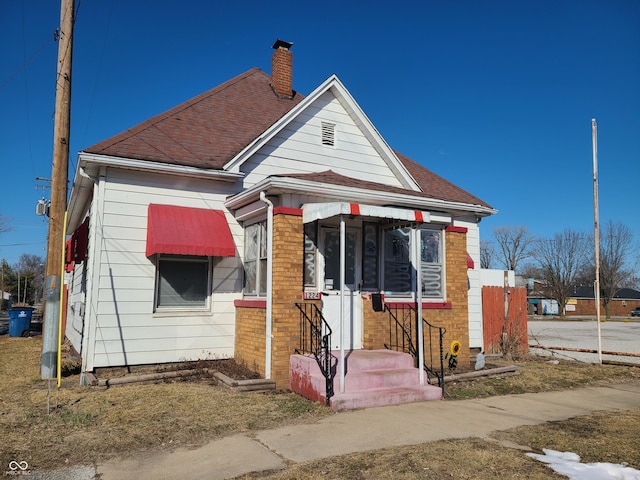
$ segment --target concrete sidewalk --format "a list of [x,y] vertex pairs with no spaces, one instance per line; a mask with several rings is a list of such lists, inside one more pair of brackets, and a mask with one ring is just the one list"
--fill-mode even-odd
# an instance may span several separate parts
[[179,450],[169,453],[153,453],[140,457],[113,460],[97,466],[96,471],[102,480],[147,479],[165,479],[212,480],[229,478],[251,472],[284,468],[286,461],[301,462],[350,453],[454,438],[485,437],[496,431],[566,419],[599,411],[640,407],[640,380],[629,383],[600,387],[589,387],[564,391],[502,396],[482,399],[458,401],[436,401],[375,408],[339,413],[310,425],[297,425],[256,432],[253,436],[239,434],[211,442],[205,446],[194,450]]

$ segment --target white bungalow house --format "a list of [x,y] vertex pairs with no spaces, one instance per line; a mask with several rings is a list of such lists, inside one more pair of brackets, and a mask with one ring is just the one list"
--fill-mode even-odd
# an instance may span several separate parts
[[[432,338],[438,337],[419,316],[443,331],[445,350],[454,339],[462,343],[459,358],[468,360],[470,347],[483,347],[479,269],[479,220],[496,212],[491,206],[390,148],[337,76],[331,76],[305,97],[292,89],[292,45],[278,40],[274,46],[272,77],[256,67],[192,99],[79,153],[69,206],[69,246],[66,282],[69,288],[66,335],[81,356],[84,373],[102,368],[234,357],[278,385],[324,401],[347,394],[358,354],[409,351],[425,364],[433,354]],[[314,373],[295,361],[311,357],[325,367],[326,391],[309,378]],[[430,383],[417,368],[420,386]]]

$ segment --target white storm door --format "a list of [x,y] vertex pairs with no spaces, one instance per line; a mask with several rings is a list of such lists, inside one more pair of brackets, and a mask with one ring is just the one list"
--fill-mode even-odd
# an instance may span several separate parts
[[[322,279],[323,284],[322,299],[322,314],[332,330],[330,349],[335,350],[340,349],[342,337],[344,350],[362,349],[362,300],[360,292],[361,274],[361,252],[360,231],[353,229],[347,229],[345,241],[345,284],[344,295],[340,296],[340,232],[338,228],[321,227],[321,251],[324,265]],[[341,298],[344,305],[344,319],[342,336],[340,330]]]

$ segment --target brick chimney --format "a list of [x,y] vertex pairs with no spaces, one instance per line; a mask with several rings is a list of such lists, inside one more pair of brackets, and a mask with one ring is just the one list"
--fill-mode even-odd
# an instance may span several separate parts
[[277,39],[273,46],[275,50],[272,56],[272,79],[271,84],[274,91],[279,97],[289,98],[293,98],[292,77],[292,53],[290,49],[294,44]]

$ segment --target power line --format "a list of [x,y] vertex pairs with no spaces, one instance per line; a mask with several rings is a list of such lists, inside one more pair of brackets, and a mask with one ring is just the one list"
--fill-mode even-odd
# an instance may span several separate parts
[[44,240],[39,242],[25,243],[5,244],[0,244],[0,247],[12,247],[23,246],[38,245],[46,243]]
[[49,40],[45,41],[39,49],[27,60],[11,75],[0,85],[0,90],[3,88],[35,59],[50,42],[55,42],[55,33]]

